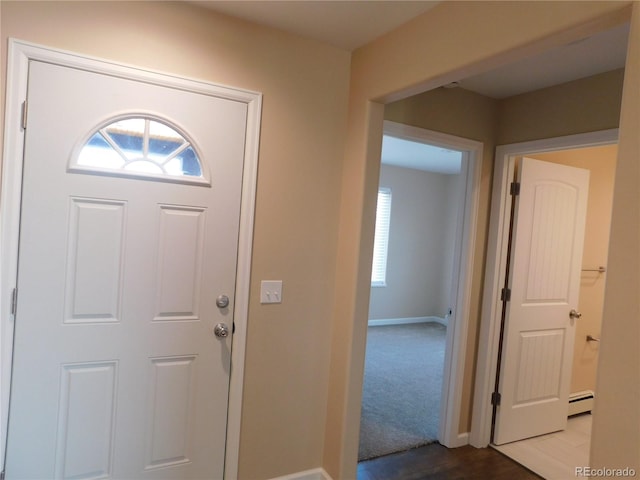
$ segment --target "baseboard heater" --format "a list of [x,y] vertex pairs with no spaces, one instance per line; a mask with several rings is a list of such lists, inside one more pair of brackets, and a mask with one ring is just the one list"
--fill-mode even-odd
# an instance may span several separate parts
[[587,390],[570,394],[569,399],[569,416],[577,415],[583,413],[592,411],[594,404],[594,397],[595,395],[593,391]]

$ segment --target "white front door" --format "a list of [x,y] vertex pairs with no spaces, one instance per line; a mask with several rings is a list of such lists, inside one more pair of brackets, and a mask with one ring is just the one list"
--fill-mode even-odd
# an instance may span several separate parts
[[581,266],[589,180],[589,171],[577,168],[524,158],[518,167],[520,187],[513,223],[511,262],[509,280],[511,295],[506,308],[499,388],[501,400],[496,412],[494,442],[498,445],[566,428],[574,340],[577,318],[569,313],[578,306]]
[[[19,253],[18,296],[6,466],[7,478],[219,479],[223,477],[229,382],[231,337],[247,108],[246,104],[206,94],[31,60],[29,67],[28,102]],[[220,322],[229,326],[228,336],[215,336],[213,327]]]

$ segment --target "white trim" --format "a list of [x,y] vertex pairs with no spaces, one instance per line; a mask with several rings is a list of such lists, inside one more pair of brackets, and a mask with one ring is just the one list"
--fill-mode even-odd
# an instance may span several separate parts
[[273,478],[270,480],[333,480],[324,469],[320,468],[316,468],[287,475]]
[[448,447],[450,448],[456,448],[464,446],[469,444],[469,432],[459,433],[456,440],[453,444]]
[[[112,115],[104,119],[87,132],[76,144],[68,161],[67,171],[85,174],[122,177],[131,177],[141,179],[146,179],[161,182],[179,183],[211,187],[210,169],[208,163],[204,162],[200,146],[191,138],[183,127],[157,113],[139,110],[135,110]],[[201,176],[185,175],[176,175],[167,173],[163,167],[163,173],[140,172],[135,170],[128,170],[122,167],[114,168],[79,164],[79,157],[92,138],[103,129],[116,122],[131,119],[141,119],[155,121],[175,131],[193,150],[198,164],[201,170]],[[175,156],[178,150],[174,150],[170,155]]]
[[128,78],[153,84],[167,86],[241,102],[247,105],[247,119],[239,237],[238,260],[234,317],[235,329],[232,346],[232,366],[230,380],[224,479],[237,479],[239,452],[241,411],[249,295],[250,268],[255,207],[259,137],[262,97],[260,93],[180,77],[175,75],[153,71],[38,45],[14,39],[9,39],[2,182],[0,205],[0,424],[0,470],[4,469],[4,460],[12,352],[13,324],[10,308],[10,295],[16,283],[24,135],[21,125],[21,105],[27,94],[28,69],[30,60],[37,60],[123,78]]
[[470,316],[470,302],[478,210],[483,146],[481,142],[384,120],[384,133],[397,137],[426,143],[463,152],[463,158],[461,176],[465,179],[463,207],[458,219],[454,265],[451,292],[453,303],[452,313],[449,318],[447,333],[441,402],[440,423],[438,441],[445,446],[453,448],[458,442],[468,329],[468,320]]
[[618,129],[608,130],[499,146],[496,148],[490,224],[487,253],[482,312],[480,326],[473,408],[470,444],[476,447],[485,447],[490,443],[492,416],[492,407],[490,398],[494,388],[496,376],[501,317],[500,290],[504,284],[509,228],[509,216],[510,210],[509,187],[513,177],[515,157],[536,153],[612,144],[618,142]]
[[20,215],[20,209],[22,178],[22,157],[24,141],[24,132],[21,127],[21,105],[27,95],[28,57],[11,39],[8,48],[8,57],[3,158],[2,171],[2,189],[0,193],[0,356],[0,469],[4,470],[9,397],[14,325],[9,301],[13,289],[16,285]]
[[231,358],[231,370],[229,390],[229,403],[227,417],[227,430],[224,480],[232,480],[238,478],[238,472],[240,449],[240,439],[245,360],[250,294],[251,265],[255,211],[262,101],[262,94],[247,92],[251,99],[248,104],[245,146],[245,161],[243,175],[238,252],[234,320],[235,331],[233,335]]
[[406,317],[400,318],[378,319],[371,319],[367,322],[369,327],[377,326],[396,325],[408,324],[425,323],[438,323],[447,326],[447,319],[445,318],[434,316],[424,316],[420,317]]

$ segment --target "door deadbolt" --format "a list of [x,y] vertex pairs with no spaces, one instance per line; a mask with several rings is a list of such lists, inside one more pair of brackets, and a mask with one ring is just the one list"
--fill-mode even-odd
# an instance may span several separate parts
[[229,298],[227,295],[221,294],[216,299],[216,306],[219,308],[225,308],[229,306],[229,302],[230,302]]

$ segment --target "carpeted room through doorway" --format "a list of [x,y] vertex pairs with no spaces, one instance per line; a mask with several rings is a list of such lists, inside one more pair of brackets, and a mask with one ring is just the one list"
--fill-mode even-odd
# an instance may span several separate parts
[[372,326],[368,327],[360,434],[359,461],[409,449],[437,441],[446,336],[446,326],[433,322],[398,325]]

